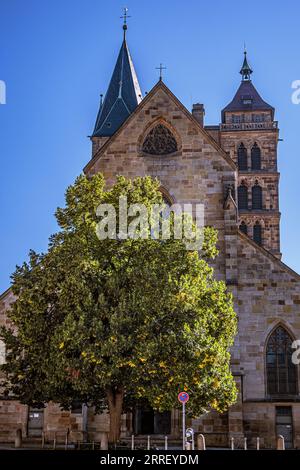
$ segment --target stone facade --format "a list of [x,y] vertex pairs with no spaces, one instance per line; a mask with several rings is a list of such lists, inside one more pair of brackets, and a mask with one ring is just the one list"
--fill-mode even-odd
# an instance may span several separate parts
[[[244,222],[249,228],[248,235],[253,238],[253,225],[258,222],[262,227],[262,245],[276,256],[280,258],[280,245],[279,226],[280,222],[279,203],[279,174],[277,170],[277,154],[278,132],[277,122],[271,121],[271,115],[268,115],[268,119],[260,123],[260,128],[251,130],[245,129],[239,124],[232,124],[228,123],[230,117],[225,113],[226,124],[221,127],[219,139],[222,148],[227,151],[237,166],[238,170],[238,186],[245,185],[248,190],[248,209],[241,209],[239,215],[239,223]],[[252,208],[253,203],[252,196],[252,189],[257,183],[262,189],[262,207],[256,210]],[[260,169],[253,169],[251,159],[251,150],[255,144],[261,151],[261,162]],[[238,160],[238,150],[241,143],[245,147],[247,155],[247,168],[243,169],[239,169]],[[243,113],[244,119],[249,119],[248,124],[256,124],[249,122],[252,115],[249,112],[249,117]],[[237,127],[237,130],[233,130],[232,127]],[[269,123],[273,126],[269,128]],[[238,126],[242,127],[240,130]]]
[[[160,80],[143,100],[111,138],[92,136],[93,147],[92,158],[83,171],[89,176],[102,171],[109,185],[113,184],[118,174],[132,178],[147,175],[159,178],[164,195],[172,202],[185,203],[203,203],[205,210],[205,224],[214,226],[218,231],[219,237],[218,241],[219,255],[214,264],[216,278],[225,280],[234,297],[239,326],[239,331],[232,352],[232,368],[239,390],[238,402],[224,415],[214,412],[190,421],[196,432],[204,432],[208,445],[228,446],[230,437],[239,439],[248,438],[250,446],[254,445],[257,436],[261,437],[261,447],[274,447],[277,435],[285,418],[292,428],[291,445],[300,448],[300,410],[299,379],[297,375],[297,392],[290,396],[286,394],[276,396],[268,394],[266,368],[266,346],[271,333],[281,324],[293,340],[300,337],[300,277],[280,261],[279,212],[277,157],[278,130],[271,113],[265,113],[261,126],[255,126],[253,115],[243,113],[243,125],[232,126],[232,116],[225,114],[223,122],[220,126],[203,127],[204,108],[197,104],[192,115]],[[61,411],[57,405],[49,403],[44,412],[43,429],[45,433],[70,431],[71,440],[81,440],[88,434],[91,440],[98,438],[99,432],[108,430],[109,417],[107,413],[96,415],[93,410],[84,408],[79,414]],[[21,427],[25,436],[28,431],[28,408],[15,401],[0,401],[0,440],[11,440],[17,428]],[[172,134],[178,143],[176,152],[166,155],[148,155],[141,150],[146,135],[158,124],[163,124]],[[251,210],[251,187],[257,183],[262,187],[262,209]],[[244,183],[249,189],[249,209],[238,210],[238,187]],[[255,143],[261,148],[261,169],[251,170],[250,151]],[[8,290],[1,298],[0,311],[0,324],[7,322],[5,312],[13,298]],[[171,436],[180,438],[180,415],[178,410],[173,410],[171,416]],[[247,150],[247,170],[239,171],[237,152],[241,142]],[[122,437],[130,436],[134,429],[131,413],[123,416]],[[258,221],[262,227],[262,247],[253,241],[253,227]],[[249,228],[247,235],[238,229],[243,221]]]
[[[102,171],[112,185],[116,174],[123,174],[130,177],[148,174],[159,178],[163,186],[176,202],[205,202],[205,223],[214,225],[219,231],[219,257],[214,269],[217,277],[225,279],[234,296],[239,322],[239,332],[232,350],[232,369],[240,390],[238,402],[223,417],[214,412],[191,422],[196,431],[205,433],[209,445],[228,445],[230,437],[242,438],[247,436],[250,447],[255,445],[258,435],[262,447],[274,447],[276,440],[276,408],[292,406],[294,446],[300,446],[297,436],[300,424],[297,419],[300,411],[300,396],[282,400],[268,396],[266,386],[265,348],[269,335],[279,323],[284,325],[294,339],[300,337],[299,295],[300,291],[300,277],[280,261],[279,208],[277,157],[278,127],[269,113],[258,128],[231,130],[231,118],[225,113],[225,125],[209,127],[202,132],[203,116],[193,115],[199,126],[192,122],[191,117],[165,86],[160,83],[152,91],[116,135],[101,148],[84,170],[89,174]],[[145,156],[140,151],[140,143],[156,120],[164,122],[180,140],[179,152],[175,155],[159,157]],[[249,210],[237,210],[237,187],[244,182],[249,189]],[[262,188],[262,209],[252,210],[251,187],[258,183]],[[251,149],[256,142],[261,151],[261,170],[251,170]],[[237,149],[242,142],[247,150],[247,170],[241,171],[238,167]],[[263,229],[262,247],[252,241],[254,225],[258,220]],[[248,225],[247,236],[238,229],[242,220]],[[229,185],[233,188],[233,197],[225,198]],[[252,125],[250,113],[244,121]],[[212,143],[211,136],[218,145],[219,149]],[[234,168],[228,160],[228,156],[235,164]],[[216,150],[220,157],[216,159]]]

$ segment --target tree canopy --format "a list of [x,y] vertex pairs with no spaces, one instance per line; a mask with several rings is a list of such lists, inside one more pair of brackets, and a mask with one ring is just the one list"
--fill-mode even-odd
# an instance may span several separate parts
[[7,346],[7,362],[3,367],[7,375],[6,390],[24,403],[38,406],[53,400],[68,408],[75,398],[100,410],[108,405],[111,419],[110,441],[119,439],[121,411],[127,404],[146,399],[152,407],[160,411],[169,410],[177,405],[177,393],[186,389],[190,394],[189,408],[195,417],[208,409],[224,410],[236,400],[236,387],[230,368],[230,350],[236,331],[236,320],[231,297],[224,282],[216,280],[209,260],[217,255],[216,245],[217,233],[211,226],[204,229],[203,251],[188,251],[183,240],[131,239],[99,239],[96,234],[98,220],[96,210],[100,203],[112,204],[118,210],[119,196],[126,196],[129,203],[143,203],[149,210],[151,205],[162,203],[159,182],[148,177],[129,180],[120,176],[112,188],[106,188],[103,176],[98,174],[92,177],[81,176],[66,190],[66,206],[55,211],[60,230],[49,238],[48,252],[40,254],[30,251],[28,262],[17,268],[12,277],[12,289],[17,298],[8,314],[15,328],[2,328],[1,335]]

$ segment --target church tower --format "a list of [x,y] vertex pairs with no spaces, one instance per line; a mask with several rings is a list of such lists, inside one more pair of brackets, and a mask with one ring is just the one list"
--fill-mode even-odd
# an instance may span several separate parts
[[275,109],[263,100],[252,83],[251,76],[253,72],[249,64],[245,50],[243,63],[241,69],[242,81],[233,99],[222,111],[222,121],[220,127],[220,143],[224,150],[228,152],[237,165],[238,171],[237,199],[239,214],[239,228],[257,243],[262,246],[280,259],[280,220],[278,187],[279,183],[279,175],[277,166],[278,123],[274,119]]
[[142,100],[142,96],[140,87],[126,40],[127,26],[127,8],[124,9],[123,39],[121,47],[113,73],[109,85],[107,92],[103,101],[101,96],[100,105],[91,139],[93,144],[92,149],[92,156],[94,156],[107,140],[112,136],[135,109]]

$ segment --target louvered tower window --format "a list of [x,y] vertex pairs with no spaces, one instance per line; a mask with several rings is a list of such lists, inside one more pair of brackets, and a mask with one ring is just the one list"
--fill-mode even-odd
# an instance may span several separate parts
[[252,187],[252,209],[257,210],[261,210],[262,208],[262,190],[261,186],[257,183]]
[[246,171],[248,167],[247,162],[247,150],[244,145],[245,144],[241,143],[238,149],[238,169],[242,171]]
[[266,351],[267,390],[268,395],[277,395],[281,396],[286,395],[296,395],[298,390],[297,377],[297,370],[295,365],[293,364],[292,359],[293,350],[291,346],[293,341],[287,331],[282,326],[278,326],[271,335],[268,341]]
[[248,209],[248,189],[246,185],[244,184],[243,184],[238,187],[238,208],[241,209]]
[[258,222],[256,222],[253,228],[253,239],[257,244],[261,246],[262,244],[262,227],[260,223]]
[[261,168],[261,151],[257,143],[255,143],[252,148],[251,151],[251,166],[252,170],[260,170]]

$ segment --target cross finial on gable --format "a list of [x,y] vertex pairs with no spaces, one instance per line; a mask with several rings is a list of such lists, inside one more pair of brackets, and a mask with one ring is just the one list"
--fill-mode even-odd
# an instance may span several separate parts
[[162,71],[167,69],[167,67],[163,67],[163,65],[161,62],[159,67],[156,67],[157,70],[161,70],[160,71],[159,81],[162,81]]

